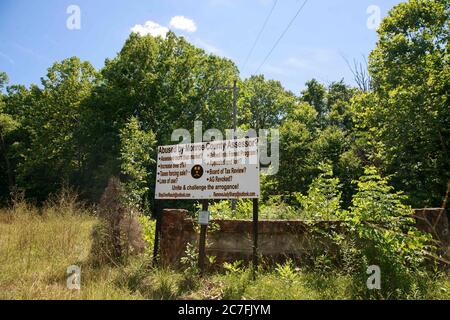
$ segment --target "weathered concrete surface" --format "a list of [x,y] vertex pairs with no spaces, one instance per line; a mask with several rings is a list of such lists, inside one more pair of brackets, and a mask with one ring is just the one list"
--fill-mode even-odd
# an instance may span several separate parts
[[[330,244],[326,237],[320,237],[310,232],[313,227],[301,221],[259,221],[259,253],[266,258],[281,261],[288,257],[304,261],[313,250],[330,249]],[[226,261],[233,261],[237,260],[250,261],[252,253],[252,221],[240,220],[214,220],[210,222],[218,227],[218,231],[208,232],[207,243],[207,255],[216,256],[216,263],[221,264]],[[184,255],[188,242],[198,246],[198,235],[196,231],[196,223],[188,216],[188,212],[184,210],[168,209],[163,212],[161,231],[161,263],[166,266],[179,266],[180,260]],[[421,209],[415,211],[418,229],[431,233],[433,237],[444,244],[448,244],[448,219],[444,211],[439,209]],[[328,228],[339,228],[339,222],[325,221],[316,223],[322,230]]]
[[195,231],[193,221],[188,218],[188,212],[185,210],[171,209],[167,209],[163,211],[161,223],[160,255],[161,263],[165,266],[177,266],[186,249],[187,244],[190,242],[196,242],[197,235]]

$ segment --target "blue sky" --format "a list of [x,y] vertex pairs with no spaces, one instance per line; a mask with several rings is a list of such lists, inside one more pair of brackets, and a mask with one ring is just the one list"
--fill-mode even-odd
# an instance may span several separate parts
[[[0,0],[0,70],[8,73],[11,84],[40,84],[40,79],[53,62],[75,55],[89,61],[97,68],[102,68],[105,59],[115,57],[134,26],[139,25],[145,30],[145,22],[150,21],[161,30],[168,28],[208,51],[231,58],[241,70],[242,76],[247,77],[254,73],[304,0],[279,0],[246,68],[242,70],[243,64],[264,21],[276,0],[72,0],[41,0],[37,1],[21,0]],[[260,71],[268,78],[280,80],[285,87],[298,94],[308,79],[315,78],[322,82],[327,83],[345,78],[346,82],[353,83],[351,74],[342,56],[352,59],[368,55],[375,45],[377,37],[375,30],[368,28],[367,23],[373,12],[367,13],[369,6],[374,5],[380,9],[381,17],[385,16],[388,10],[401,1],[395,0],[309,0],[300,14]],[[69,5],[77,5],[80,9],[81,30],[69,30],[65,24],[70,15],[66,12]],[[185,17],[172,24],[172,17]]]

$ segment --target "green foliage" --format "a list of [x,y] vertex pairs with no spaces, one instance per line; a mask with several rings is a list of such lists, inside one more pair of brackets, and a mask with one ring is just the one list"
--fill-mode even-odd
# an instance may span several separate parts
[[433,252],[430,242],[431,236],[421,232],[416,228],[411,207],[404,205],[405,197],[402,193],[393,191],[392,187],[388,185],[388,180],[380,176],[375,168],[370,167],[365,170],[365,174],[358,182],[358,191],[353,198],[352,207],[345,220],[350,228],[350,232],[355,233],[359,238],[372,242],[378,258],[382,260],[383,265],[389,265],[402,271],[408,268],[415,271],[424,263],[426,252]]
[[154,242],[155,238],[156,225],[156,221],[151,219],[149,216],[143,215],[141,214],[137,216],[137,220],[138,220],[142,228],[142,237],[146,244],[145,253],[148,258],[153,257]]
[[105,67],[102,71],[104,83],[99,89],[97,98],[101,105],[98,111],[104,117],[110,126],[114,126],[113,122],[118,119],[122,122],[127,121],[130,116],[137,114],[144,130],[152,129],[156,135],[159,144],[169,144],[172,131],[177,128],[192,128],[194,120],[203,120],[204,127],[223,129],[231,127],[231,111],[223,106],[230,105],[229,93],[221,90],[212,90],[212,87],[232,82],[237,76],[237,70],[234,64],[229,60],[208,54],[190,44],[182,37],[178,37],[170,32],[165,39],[148,36],[130,35],[117,57],[112,60],[107,60]]
[[239,122],[244,125],[257,131],[260,129],[268,129],[278,127],[284,117],[296,107],[296,97],[290,92],[285,90],[279,81],[271,80],[265,80],[264,76],[253,76],[243,82],[241,86],[240,94],[240,98],[238,102],[239,108]]
[[284,201],[281,196],[270,196],[265,203],[260,204],[260,215],[261,219],[274,220],[295,220],[300,218],[298,209]]
[[401,192],[395,192],[393,187],[389,185],[389,179],[381,177],[375,167],[367,167],[364,174],[357,182],[356,192],[352,200],[352,204],[348,211],[341,208],[341,196],[339,179],[333,177],[331,167],[327,165],[322,165],[323,171],[312,183],[307,195],[297,195],[299,203],[303,210],[301,216],[308,220],[337,220],[341,222],[338,226],[324,229],[321,225],[314,225],[314,229],[317,234],[327,236],[334,244],[325,251],[314,257],[314,266],[313,271],[317,274],[325,274],[325,279],[317,279],[319,284],[327,279],[329,273],[340,273],[351,276],[355,284],[363,283],[367,278],[366,270],[368,266],[375,265],[380,266],[382,273],[382,290],[378,292],[371,292],[362,285],[354,285],[355,294],[363,297],[394,298],[404,298],[413,293],[423,295],[427,291],[426,284],[429,280],[425,268],[432,266],[431,257],[438,257],[430,235],[423,233],[416,228],[412,208],[404,204],[407,199]]
[[[421,232],[416,228],[411,208],[404,204],[406,198],[401,192],[394,192],[393,187],[388,184],[388,179],[381,177],[375,167],[368,167],[357,183],[357,193],[353,196],[351,211],[341,211],[341,217],[348,234],[337,239],[339,244],[347,249],[347,259],[353,256],[359,257],[358,270],[353,270],[355,278],[366,279],[365,269],[370,265],[376,265],[381,267],[383,280],[382,291],[377,294],[387,298],[402,298],[414,289],[425,291],[426,274],[424,270],[426,258],[436,252],[431,244],[431,236]],[[364,294],[370,294],[367,290]]]
[[0,91],[3,90],[4,86],[8,83],[9,80],[7,74],[4,72],[0,72]]
[[411,0],[394,7],[383,21],[378,31],[379,37],[376,48],[370,55],[369,68],[373,80],[374,92],[364,96],[361,102],[361,123],[367,131],[369,141],[373,141],[384,172],[393,175],[393,182],[398,188],[406,192],[414,206],[436,206],[440,205],[447,183],[450,179],[450,160],[449,156],[450,126],[449,91],[450,79],[449,30],[450,12],[448,0],[427,1]]
[[277,264],[277,265],[275,269],[276,272],[279,276],[281,280],[285,282],[288,286],[295,284],[295,281],[297,277],[297,271],[299,271],[298,267],[297,269],[296,269],[293,262],[290,260],[285,263],[281,265],[282,264]]
[[[236,208],[233,212],[231,201],[225,200],[221,201],[215,202],[209,206],[209,211],[211,212],[211,216],[215,219],[222,220],[251,220],[253,216],[253,203],[249,200],[236,200]],[[298,210],[297,210],[282,200],[280,196],[271,196],[265,203],[261,203],[259,207],[259,219],[276,220],[286,220],[299,218]]]
[[313,171],[306,155],[310,154],[311,146],[313,139],[313,133],[309,130],[307,125],[299,121],[293,120],[286,120],[280,128],[280,166],[278,174],[274,177],[268,178],[276,181],[277,191],[288,194],[295,192],[304,192],[311,181],[313,177]]
[[231,263],[226,262],[223,264],[223,268],[227,271],[226,272],[233,274],[238,274],[243,272],[244,271],[243,262],[239,260],[238,260]]
[[264,181],[272,187],[266,191],[269,195],[280,194],[286,194],[287,201],[291,203],[295,200],[294,193],[305,193],[313,179],[320,173],[320,163],[326,161],[330,162],[336,175],[342,180],[343,198],[345,205],[349,204],[353,189],[351,181],[361,173],[360,161],[354,149],[354,129],[353,112],[351,100],[355,94],[355,90],[345,85],[342,81],[333,83],[327,88],[313,80],[307,83],[307,87],[302,93],[299,104],[290,112],[280,126],[280,169],[276,177],[270,177]]
[[0,168],[2,173],[0,175],[3,181],[7,181],[7,185],[0,184],[0,191],[3,189],[4,192],[0,192],[0,200],[5,200],[3,195],[7,195],[11,192],[13,192],[15,186],[13,169],[10,158],[11,158],[11,142],[13,133],[20,127],[20,123],[14,120],[10,115],[2,113],[1,99],[0,102],[0,152],[2,156],[0,160]]
[[95,69],[87,62],[83,62],[74,57],[55,64],[48,69],[47,76],[41,80],[43,89],[33,86],[28,90],[19,86],[8,88],[8,96],[5,101],[6,105],[4,110],[20,123],[20,129],[16,134],[17,141],[10,153],[9,158],[19,188],[24,189],[29,197],[43,201],[50,193],[54,193],[65,183],[70,185],[79,186],[86,177],[85,166],[86,151],[84,143],[79,140],[84,130],[82,123],[83,113],[83,103],[89,97],[97,76]]
[[309,188],[307,195],[297,194],[296,196],[302,210],[302,217],[307,220],[326,221],[334,220],[340,216],[341,206],[341,193],[339,190],[340,185],[338,178],[333,178],[333,174],[331,166],[326,164],[321,165],[322,172],[318,177],[314,179]]
[[211,216],[215,219],[226,219],[235,220],[250,219],[252,216],[252,202],[248,200],[236,200],[236,210],[233,211],[232,208],[231,201],[225,200],[221,201],[215,202],[209,206],[209,211],[211,212]]
[[188,274],[192,275],[196,275],[200,274],[200,270],[198,264],[199,255],[198,248],[193,245],[192,243],[188,243],[183,257],[182,257],[180,261],[184,268],[185,273]]
[[125,127],[120,131],[121,147],[120,151],[122,164],[121,169],[122,173],[126,178],[125,186],[127,199],[130,204],[139,208],[141,206],[150,199],[149,190],[150,181],[156,177],[151,173],[155,171],[153,167],[156,163],[153,157],[155,157],[155,144],[156,146],[155,136],[152,131],[146,132],[140,129],[138,118],[132,117]]
[[306,83],[306,89],[302,92],[301,96],[301,100],[308,103],[316,110],[319,116],[323,118],[329,111],[326,99],[327,91],[325,87],[316,80],[312,79]]
[[13,132],[18,128],[20,124],[16,121],[10,115],[6,114],[0,113],[0,135],[1,135],[3,139],[5,139],[7,135]]

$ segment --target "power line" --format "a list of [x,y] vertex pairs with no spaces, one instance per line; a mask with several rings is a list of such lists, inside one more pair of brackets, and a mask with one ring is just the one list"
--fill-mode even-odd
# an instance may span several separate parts
[[290,21],[287,26],[282,33],[275,43],[274,45],[266,56],[261,64],[256,71],[255,74],[257,74],[268,59],[275,49],[284,36],[290,28],[304,7],[308,1],[309,0],[305,0],[298,10],[297,11],[293,18]]
[[244,71],[251,56],[266,27],[269,20],[278,2],[278,0],[275,0],[275,1],[271,9],[262,26],[246,58],[242,69],[242,73]]

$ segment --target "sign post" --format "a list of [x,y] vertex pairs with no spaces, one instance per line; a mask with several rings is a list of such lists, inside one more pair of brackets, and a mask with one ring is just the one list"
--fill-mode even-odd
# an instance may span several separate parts
[[[253,263],[255,270],[258,262],[257,256],[258,236],[258,200],[260,192],[258,142],[258,138],[245,138],[241,139],[162,146],[158,147],[157,177],[155,199],[159,202],[163,200],[202,200],[203,211],[208,211],[208,199],[221,200],[253,199]],[[199,242],[199,267],[203,274],[206,256],[205,252],[207,224],[202,224]],[[157,238],[155,242],[155,246],[159,243]]]
[[[206,223],[201,223],[200,226],[201,227],[199,241],[199,260],[198,262],[201,276],[204,276],[203,275],[205,271],[206,251],[206,239],[208,224]],[[202,211],[204,212],[208,212],[208,207],[209,205],[208,200],[203,200],[202,203]]]
[[162,212],[162,208],[160,208],[160,202],[159,200],[155,200],[154,204],[154,208],[156,217],[155,238],[154,238],[153,259],[153,265],[156,266],[158,262],[158,257],[159,245],[161,229]]
[[258,199],[253,199],[253,255],[252,259],[253,273],[253,279],[255,279],[258,266],[258,232],[259,208],[259,204]]

